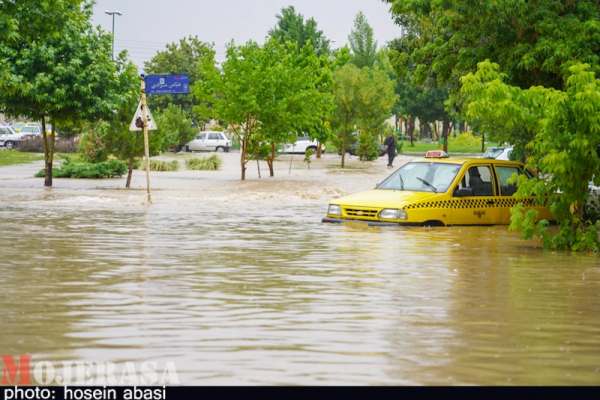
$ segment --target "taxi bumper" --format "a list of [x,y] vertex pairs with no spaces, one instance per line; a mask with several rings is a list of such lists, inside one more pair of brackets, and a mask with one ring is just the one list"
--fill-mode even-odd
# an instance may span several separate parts
[[375,221],[352,219],[344,219],[340,218],[324,217],[321,222],[324,223],[333,223],[337,224],[348,223],[356,224],[357,223],[361,224],[365,224],[369,226],[387,226],[391,227],[406,226],[418,226],[422,224],[407,222],[391,222]]

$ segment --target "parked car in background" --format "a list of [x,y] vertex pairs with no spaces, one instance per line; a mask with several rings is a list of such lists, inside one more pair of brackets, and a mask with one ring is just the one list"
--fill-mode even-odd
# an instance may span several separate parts
[[7,125],[0,125],[0,147],[4,147],[10,149],[14,148],[22,140],[22,136],[18,133],[11,127]]
[[187,152],[194,151],[206,151],[229,152],[231,145],[231,141],[223,132],[215,131],[201,131],[194,139],[183,146],[182,150]]
[[502,160],[508,161],[513,150],[513,147],[491,147],[483,154],[482,158]]
[[[42,132],[41,124],[37,123],[27,122],[29,123],[17,122],[12,126],[16,133],[23,133],[35,136],[41,134]],[[51,125],[47,123],[46,127],[46,131],[51,133]]]
[[11,127],[15,130],[13,131],[17,132],[17,133],[21,131],[21,129],[27,124],[24,122],[16,122],[11,125]]
[[[314,140],[307,136],[299,136],[295,142],[293,143],[284,144],[282,148],[281,153],[292,154],[306,154],[307,150],[311,150],[316,153],[319,142],[316,140]],[[325,153],[325,145],[321,144],[321,151]]]
[[[31,125],[27,124],[18,132],[24,135],[34,136],[38,136],[42,134],[42,127],[36,124],[37,125]],[[46,125],[46,132],[52,132],[52,128],[50,125]]]

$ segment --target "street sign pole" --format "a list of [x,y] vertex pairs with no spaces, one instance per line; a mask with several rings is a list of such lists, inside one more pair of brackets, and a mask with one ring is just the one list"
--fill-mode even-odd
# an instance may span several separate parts
[[145,89],[145,82],[144,77],[145,76],[141,75],[141,106],[143,126],[144,143],[146,171],[147,195],[147,202],[152,203],[151,199],[150,182],[150,163],[149,148],[148,125],[148,120],[147,105]]

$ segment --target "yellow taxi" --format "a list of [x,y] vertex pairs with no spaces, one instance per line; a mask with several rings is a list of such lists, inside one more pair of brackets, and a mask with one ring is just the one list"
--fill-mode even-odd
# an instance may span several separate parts
[[[513,196],[517,188],[509,179],[515,174],[531,175],[520,162],[478,158],[450,159],[442,150],[427,153],[426,158],[411,161],[401,167],[384,180],[373,190],[358,193],[332,200],[329,205],[327,215],[322,222],[364,221],[376,225],[387,224],[438,226],[463,225],[501,225],[510,223],[510,209],[517,204],[517,199]],[[550,211],[536,202],[533,198],[520,200],[526,207],[537,209],[539,219],[552,219]]]

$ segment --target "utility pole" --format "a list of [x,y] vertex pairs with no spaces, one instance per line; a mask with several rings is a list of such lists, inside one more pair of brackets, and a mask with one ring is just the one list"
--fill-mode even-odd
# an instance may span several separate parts
[[114,54],[114,50],[115,30],[115,15],[122,16],[122,13],[118,11],[105,11],[105,14],[113,16],[112,17],[112,56],[113,62],[115,58]]

